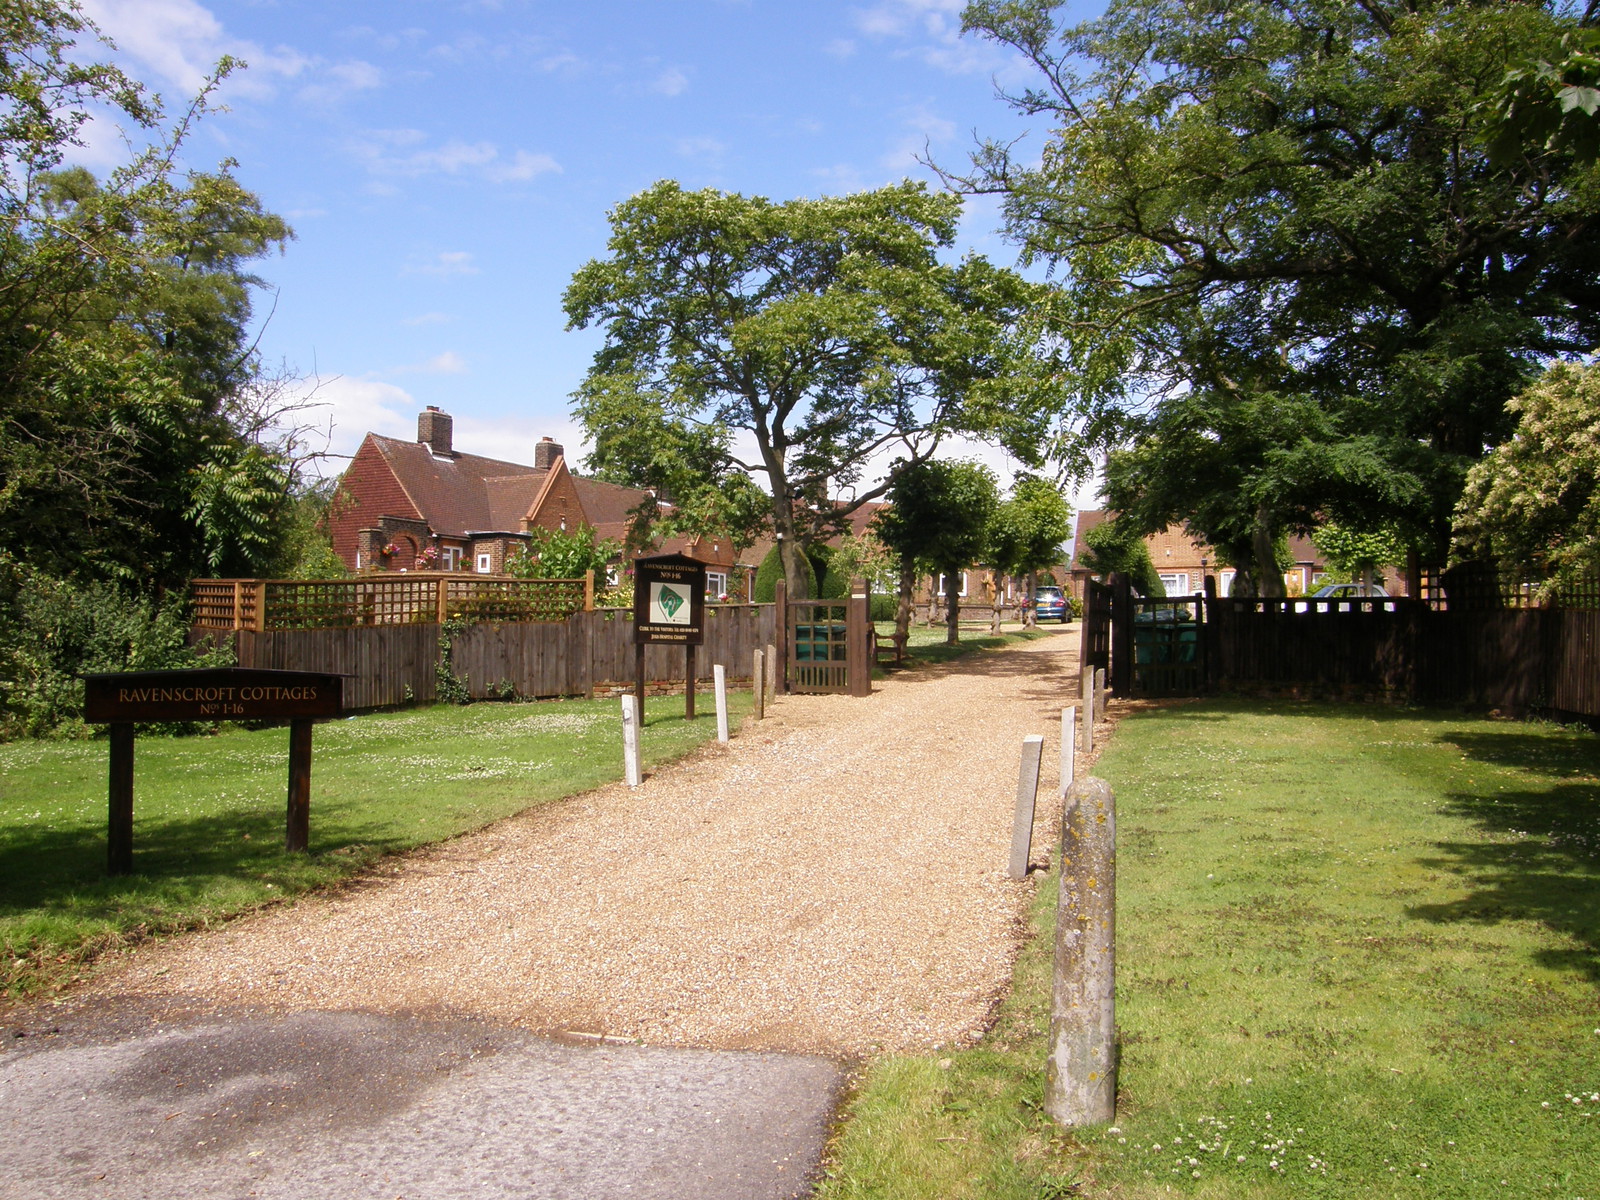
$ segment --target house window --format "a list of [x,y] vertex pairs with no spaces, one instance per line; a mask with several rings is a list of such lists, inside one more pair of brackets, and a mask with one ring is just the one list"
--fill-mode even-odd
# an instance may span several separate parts
[[1221,572],[1218,583],[1218,592],[1219,596],[1224,597],[1230,596],[1235,576],[1235,572],[1231,570]]
[[476,557],[476,569],[477,573],[486,574],[492,573],[493,565],[493,557],[492,552],[486,551],[478,553]]
[[1189,594],[1189,576],[1187,572],[1181,573],[1167,573],[1159,575],[1167,596],[1176,596]]
[[[968,572],[962,571],[959,577],[959,585],[956,595],[960,598],[966,598],[968,590]],[[946,595],[946,585],[951,578],[947,576],[936,577],[935,583],[936,595],[942,597]]]
[[728,593],[728,578],[727,573],[708,571],[706,575],[706,594],[708,598],[715,598]]
[[464,552],[461,547],[445,546],[441,548],[441,569],[445,571],[454,571],[459,570]]

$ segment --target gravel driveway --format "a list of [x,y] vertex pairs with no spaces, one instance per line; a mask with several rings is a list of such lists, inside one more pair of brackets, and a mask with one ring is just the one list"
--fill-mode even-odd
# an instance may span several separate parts
[[659,1045],[851,1055],[920,1048],[979,1035],[1008,978],[1032,885],[1005,874],[1020,739],[1043,733],[1047,747],[1033,860],[1044,860],[1053,842],[1059,714],[1075,698],[1076,628],[1004,651],[896,674],[867,698],[786,696],[736,738],[650,776],[638,789],[615,785],[522,815],[398,862],[385,874],[141,952],[99,976],[79,997],[113,996],[192,1011],[421,1013],[488,1019],[537,1033],[601,1035]]

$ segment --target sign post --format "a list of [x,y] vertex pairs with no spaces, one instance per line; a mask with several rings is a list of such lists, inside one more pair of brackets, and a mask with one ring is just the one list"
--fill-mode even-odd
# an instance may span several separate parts
[[292,853],[308,849],[311,752],[313,720],[338,715],[342,709],[342,675],[246,668],[207,669],[85,675],[85,721],[110,725],[108,805],[108,872],[113,875],[131,874],[133,867],[134,730],[136,722],[275,719],[291,721],[285,848]]
[[644,649],[647,644],[676,644],[685,647],[685,718],[693,719],[695,712],[695,651],[704,638],[706,565],[684,555],[666,554],[635,559],[634,638],[637,648],[637,691],[642,714],[645,680]]

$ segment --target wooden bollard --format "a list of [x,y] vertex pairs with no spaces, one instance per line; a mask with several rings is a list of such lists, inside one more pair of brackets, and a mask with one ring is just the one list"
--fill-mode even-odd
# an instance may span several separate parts
[[753,653],[753,670],[752,674],[753,696],[753,712],[756,720],[764,720],[766,689],[764,652],[757,648]]
[[1046,1113],[1063,1126],[1076,1127],[1109,1122],[1115,1118],[1115,812],[1113,791],[1105,780],[1089,777],[1074,783],[1068,795],[1054,951],[1053,984],[1045,1100]]
[[642,781],[640,756],[639,721],[640,715],[637,698],[630,692],[621,697],[625,778],[627,785],[631,787],[638,786]]
[[1063,709],[1061,734],[1058,797],[1064,801],[1073,782],[1075,773],[1076,728],[1077,708],[1070,706]]
[[1027,735],[1023,741],[1016,796],[1013,835],[1008,870],[1011,879],[1021,879],[1027,876],[1042,752],[1043,738],[1039,735]]
[[730,739],[726,683],[726,672],[724,664],[718,663],[713,666],[714,687],[717,727],[717,738],[720,743],[727,743]]
[[1079,733],[1079,748],[1086,753],[1092,752],[1094,747],[1095,700],[1094,685],[1094,667],[1084,665],[1080,674],[1081,727]]

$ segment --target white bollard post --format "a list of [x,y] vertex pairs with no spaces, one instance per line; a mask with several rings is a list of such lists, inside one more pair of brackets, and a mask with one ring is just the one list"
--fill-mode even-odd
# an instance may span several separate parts
[[727,743],[729,739],[729,725],[727,699],[725,666],[719,663],[714,665],[714,688],[717,722],[717,738],[720,743]]
[[753,651],[753,668],[752,679],[754,716],[757,721],[764,719],[766,686],[765,679],[764,654],[760,648]]
[[1080,676],[1080,693],[1082,726],[1079,732],[1079,747],[1086,753],[1092,752],[1094,747],[1094,726],[1096,715],[1094,681],[1094,667],[1084,666]]
[[766,691],[768,703],[774,703],[777,695],[777,681],[779,668],[778,657],[775,645],[769,643],[765,648],[766,670]]
[[1059,797],[1064,800],[1074,780],[1075,770],[1076,728],[1077,709],[1074,705],[1063,709],[1061,737]]
[[639,715],[637,697],[629,692],[621,697],[625,778],[627,785],[631,787],[638,786],[642,781],[642,775],[640,758]]
[[1013,836],[1008,871],[1011,878],[1021,879],[1027,876],[1038,784],[1041,764],[1043,739],[1041,735],[1029,735],[1024,738],[1017,787]]
[[1071,1128],[1115,1120],[1115,812],[1113,791],[1105,780],[1089,777],[1074,784],[1068,799],[1053,962],[1053,989],[1046,1077],[1045,1111],[1057,1122]]

